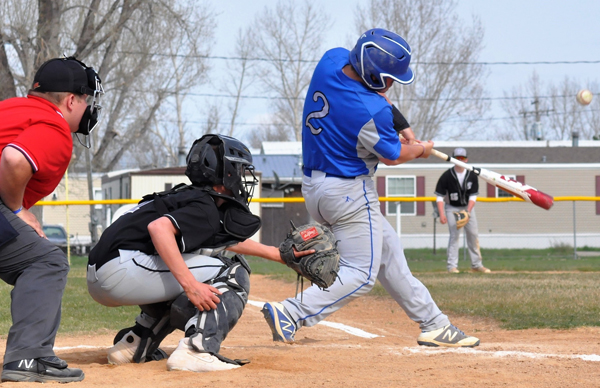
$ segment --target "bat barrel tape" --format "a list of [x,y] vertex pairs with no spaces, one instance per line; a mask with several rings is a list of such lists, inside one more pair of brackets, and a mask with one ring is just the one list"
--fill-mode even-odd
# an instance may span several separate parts
[[549,210],[553,205],[554,200],[553,197],[538,190],[530,186],[514,180],[508,179],[503,175],[481,168],[477,168],[447,155],[432,148],[431,154],[441,159],[452,163],[473,172],[492,185],[498,187],[507,192],[526,201],[534,204],[544,209]]

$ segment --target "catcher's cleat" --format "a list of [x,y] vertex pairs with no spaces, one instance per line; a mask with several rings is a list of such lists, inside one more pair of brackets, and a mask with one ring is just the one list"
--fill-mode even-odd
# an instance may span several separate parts
[[[134,363],[134,357],[137,350],[140,346],[141,338],[136,332],[135,326],[130,328],[122,329],[116,336],[112,347],[108,349],[107,357],[110,364],[117,365],[130,363]],[[150,355],[146,355],[145,353],[151,343],[147,343],[140,362],[157,361],[167,358],[167,354],[162,349],[158,348]]]
[[131,330],[130,330],[117,342],[110,348],[108,350],[108,362],[111,364],[117,365],[129,363],[132,363],[134,355],[141,341],[141,338]]
[[265,303],[262,310],[264,317],[272,331],[273,341],[276,341],[288,343],[293,343],[296,330],[296,326],[293,320],[285,308],[281,303],[274,302],[270,303]]
[[482,267],[473,268],[472,267],[471,272],[476,273],[491,273],[491,270],[485,267],[481,266]]
[[460,271],[456,268],[454,267],[447,270],[449,271],[447,272],[452,273],[460,273]]
[[189,338],[185,338],[180,341],[178,346],[168,359],[167,364],[167,370],[199,372],[208,372],[224,370],[228,370],[241,367],[239,365],[229,363],[222,361],[217,357],[209,353],[199,352],[192,347],[189,342]]
[[440,329],[424,332],[421,333],[417,340],[419,345],[436,347],[440,346],[449,347],[474,347],[479,345],[480,341],[478,338],[466,335],[454,325],[450,324]]
[[63,383],[83,381],[85,375],[81,369],[73,368],[67,368],[66,362],[54,356],[52,357],[45,357],[34,359],[24,359],[8,363],[3,366],[1,377],[1,382],[38,382],[42,383],[55,381]]

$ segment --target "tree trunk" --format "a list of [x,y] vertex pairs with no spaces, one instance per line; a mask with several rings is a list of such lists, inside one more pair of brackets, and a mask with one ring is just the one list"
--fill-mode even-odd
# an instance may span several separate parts
[[16,88],[13,75],[9,67],[8,62],[7,53],[6,55],[4,36],[0,34],[0,100],[4,100],[9,98],[16,97]]

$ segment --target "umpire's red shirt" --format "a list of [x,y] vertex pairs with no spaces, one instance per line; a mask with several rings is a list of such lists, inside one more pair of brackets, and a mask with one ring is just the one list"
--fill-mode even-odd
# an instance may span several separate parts
[[52,103],[44,99],[32,96],[21,98],[11,98],[0,102],[0,150],[4,150],[7,145],[20,151],[31,164],[33,175],[27,185],[24,196],[23,206],[28,209],[45,196],[50,195],[60,182],[67,168],[71,158],[73,143],[70,129],[60,110]]

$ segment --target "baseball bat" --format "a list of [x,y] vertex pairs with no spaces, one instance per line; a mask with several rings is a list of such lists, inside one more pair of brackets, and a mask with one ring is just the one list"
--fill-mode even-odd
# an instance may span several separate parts
[[528,185],[519,182],[492,171],[486,169],[474,167],[434,149],[432,149],[431,154],[441,159],[452,163],[473,172],[487,182],[505,191],[530,203],[532,203],[544,209],[549,210],[553,205],[554,200],[553,197],[538,190]]

